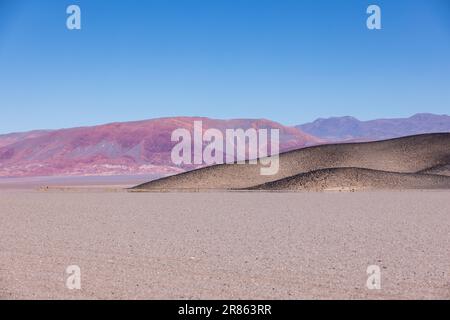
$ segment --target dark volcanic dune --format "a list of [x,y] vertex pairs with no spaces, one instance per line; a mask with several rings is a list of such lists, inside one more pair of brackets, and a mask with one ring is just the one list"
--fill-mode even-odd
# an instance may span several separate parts
[[429,174],[442,175],[446,176],[450,176],[450,164],[446,164],[448,165],[442,165],[427,169],[420,172],[420,173]]
[[333,168],[313,171],[301,174],[291,177],[249,188],[251,190],[299,191],[304,190],[320,191],[327,190],[353,190],[376,189],[450,189],[450,177],[429,174],[403,173],[391,172],[359,168]]
[[317,170],[335,168],[362,168],[382,171],[404,173],[416,173],[450,164],[450,133],[438,133],[413,136],[375,142],[325,145],[311,147],[280,154],[280,164],[277,175],[266,176],[260,175],[260,164],[256,165],[245,164],[219,165],[196,170],[149,182],[138,186],[133,189],[160,191],[175,190],[243,189]]

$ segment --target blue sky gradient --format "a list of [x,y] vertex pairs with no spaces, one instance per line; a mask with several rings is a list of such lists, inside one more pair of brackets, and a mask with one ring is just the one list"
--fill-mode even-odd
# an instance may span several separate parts
[[[290,125],[304,123],[319,117],[352,115],[362,119],[409,116],[419,112],[448,114],[450,109],[450,1],[444,0],[344,0],[122,0],[109,1],[97,0],[74,1],[59,0],[0,0],[0,133],[34,129],[71,127],[179,115],[206,116],[217,118],[267,118]],[[66,27],[66,7],[71,4],[80,5],[82,12],[82,31],[69,31]],[[371,4],[378,4],[382,10],[382,30],[372,32],[366,28],[366,8]]]

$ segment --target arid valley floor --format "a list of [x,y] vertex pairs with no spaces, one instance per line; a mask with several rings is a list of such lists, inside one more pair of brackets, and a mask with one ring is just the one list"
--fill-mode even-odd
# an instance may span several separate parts
[[[8,190],[3,188],[0,193],[0,299],[201,299],[359,299],[450,298],[450,191],[419,191],[309,192],[290,193],[258,192],[152,193],[94,189]],[[81,269],[81,290],[68,290],[65,285],[67,275],[64,270],[70,265],[78,265]],[[366,288],[367,275],[366,270],[369,265],[378,265],[381,269],[381,290],[370,290]]]

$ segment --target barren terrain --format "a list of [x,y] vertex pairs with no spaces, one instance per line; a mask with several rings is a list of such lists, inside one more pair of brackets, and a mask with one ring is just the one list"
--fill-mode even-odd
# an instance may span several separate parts
[[[432,191],[285,193],[245,192],[167,193],[106,192],[81,190],[63,191],[52,189],[47,191],[5,190],[0,191],[0,299],[80,299],[137,299],[259,299],[349,298],[378,299],[429,298],[450,299],[450,191]],[[65,285],[65,268],[71,264],[81,267],[81,290],[68,290]],[[368,290],[366,269],[370,264],[381,267],[381,290]]]

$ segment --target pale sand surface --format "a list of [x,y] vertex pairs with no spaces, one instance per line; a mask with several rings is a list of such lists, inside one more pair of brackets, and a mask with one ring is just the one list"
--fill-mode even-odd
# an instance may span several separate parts
[[[0,299],[80,299],[116,298],[125,299],[260,299],[355,298],[372,299],[427,298],[450,299],[450,191],[288,193],[238,192],[185,193],[65,192],[50,190],[46,192],[0,190]],[[82,274],[82,290],[68,290],[65,286],[65,268],[69,265],[80,265]],[[380,265],[382,272],[382,290],[366,289],[367,267],[373,264]]]
[[10,178],[0,177],[0,190],[11,189],[21,190],[32,189],[68,189],[105,189],[131,187],[150,180],[160,178],[162,175],[152,174],[142,174],[140,175],[122,175],[100,176],[59,176],[37,177],[26,177]]

